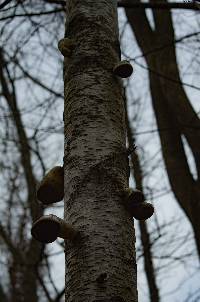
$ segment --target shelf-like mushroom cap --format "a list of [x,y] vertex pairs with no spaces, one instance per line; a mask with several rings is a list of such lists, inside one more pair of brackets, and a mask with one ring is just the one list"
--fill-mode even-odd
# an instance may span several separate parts
[[58,43],[58,48],[61,53],[64,57],[69,56],[70,56],[72,51],[74,48],[74,43],[72,39],[68,38],[62,38]]
[[140,191],[136,189],[132,190],[133,189],[128,189],[127,192],[127,203],[130,204],[135,203],[133,204],[138,203],[144,202],[145,198],[143,193]]
[[64,197],[64,174],[63,167],[59,166],[56,166],[47,173],[41,182],[37,190],[37,199],[41,201],[44,204],[48,204],[55,203],[61,201]]
[[49,214],[51,215],[46,215],[41,217],[36,221],[34,223],[32,227],[31,232],[32,236],[37,240],[44,243],[50,243],[54,241],[59,237],[64,239],[67,240],[75,241],[79,237],[80,233],[76,230],[75,231],[74,227],[69,224],[64,220],[56,216],[57,215]]
[[54,242],[57,238],[60,232],[60,226],[59,221],[56,220],[58,219],[55,219],[54,215],[45,215],[47,216],[43,216],[36,221],[34,223],[32,227],[31,232],[32,236],[37,240],[43,243],[49,243]]
[[114,74],[119,77],[124,78],[130,77],[133,71],[133,67],[132,66],[128,61],[125,60],[120,62],[114,67],[113,72]]
[[152,204],[145,202],[140,203],[132,204],[132,207],[128,209],[131,215],[131,217],[133,217],[138,220],[145,220],[149,218],[153,215],[154,211],[154,206],[153,208]]

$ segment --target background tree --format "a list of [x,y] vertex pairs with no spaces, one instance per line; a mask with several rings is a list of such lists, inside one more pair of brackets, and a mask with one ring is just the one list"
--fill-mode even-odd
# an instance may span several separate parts
[[[46,171],[46,165],[50,164],[45,160],[43,151],[45,143],[51,140],[50,136],[61,123],[58,118],[58,113],[54,120],[49,109],[58,108],[56,104],[62,97],[62,93],[56,93],[51,82],[48,83],[51,88],[44,84],[37,74],[36,62],[40,56],[39,63],[41,68],[42,64],[40,55],[34,49],[34,37],[36,46],[42,30],[46,31],[25,14],[19,22],[12,17],[7,19],[7,13],[23,12],[33,6],[29,3],[26,8],[19,2],[7,9],[1,15],[4,20],[1,27],[2,42],[0,56],[1,106],[1,191],[2,195],[0,232],[2,256],[3,278],[1,278],[1,301],[38,301],[39,297],[41,301],[59,301],[60,292],[53,285],[50,289],[46,286],[46,282],[52,282],[48,253],[44,251],[44,246],[35,241],[30,235],[30,229],[32,222],[42,215],[44,209],[36,200],[36,185],[38,181]],[[33,52],[35,57],[30,60],[30,48]],[[16,21],[17,25],[9,27],[8,24]],[[28,42],[33,43],[32,47],[26,46]],[[35,63],[35,75],[32,68]],[[34,6],[38,11],[41,6]],[[45,20],[46,24],[51,20]],[[19,31],[23,34],[18,35]]]
[[[174,32],[171,14],[167,9],[164,14],[159,10],[153,10],[153,17],[154,27],[151,26],[147,18],[144,10],[137,11],[126,9],[126,15],[136,38],[139,46],[147,63],[149,74],[149,82],[153,107],[157,122],[162,149],[163,156],[165,163],[171,187],[176,198],[192,225],[199,255],[200,253],[200,228],[198,216],[200,209],[199,172],[200,174],[200,141],[198,138],[200,134],[200,122],[197,114],[191,104],[184,90],[184,84],[181,79],[177,62],[175,50],[175,44],[176,40]],[[187,157],[185,153],[183,138],[186,139],[192,153],[194,159],[196,171],[195,175],[193,176],[187,161]],[[191,34],[198,35],[199,31]],[[163,0],[162,3],[167,3],[167,0]],[[157,3],[153,0],[149,3]]]
[[[159,295],[159,291],[156,280],[156,275],[151,248],[151,241],[146,221],[139,221],[139,226],[141,237],[144,261],[144,267],[148,285],[149,290],[150,300],[156,302],[160,301]],[[127,112],[127,108],[126,89],[125,91],[125,107],[126,119],[127,137],[129,148],[135,150],[131,154],[131,161],[132,169],[131,171],[135,180],[136,188],[142,192],[145,196],[143,185],[143,176],[139,157],[135,145],[136,140],[134,134],[131,127]]]

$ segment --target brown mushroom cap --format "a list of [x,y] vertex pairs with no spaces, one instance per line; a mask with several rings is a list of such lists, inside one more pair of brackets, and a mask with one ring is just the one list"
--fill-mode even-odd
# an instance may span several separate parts
[[120,62],[114,67],[113,72],[116,76],[118,76],[122,78],[125,78],[130,77],[133,71],[133,67],[132,66],[128,61],[125,60]]
[[136,189],[135,190],[131,190],[130,189],[129,194],[127,198],[127,203],[130,204],[135,203],[139,203],[144,202],[145,198],[143,193],[140,191]]
[[41,182],[38,188],[37,193],[37,199],[41,201],[41,202],[45,204],[49,204],[61,201],[63,199],[64,195],[64,173],[63,168],[64,167],[56,166],[47,173],[44,178]]
[[130,211],[131,216],[138,220],[145,220],[149,218],[153,215],[154,211],[154,207],[149,203],[145,202],[141,203],[138,203],[133,205]]
[[62,38],[58,43],[58,48],[61,53],[64,57],[66,56],[70,56],[71,53],[74,47],[74,43],[73,40],[72,40],[68,38]]
[[31,231],[32,236],[37,240],[43,243],[49,243],[54,242],[57,238],[60,231],[60,224],[54,219],[52,219],[52,215],[47,215],[49,216],[44,216],[37,220],[33,225]]

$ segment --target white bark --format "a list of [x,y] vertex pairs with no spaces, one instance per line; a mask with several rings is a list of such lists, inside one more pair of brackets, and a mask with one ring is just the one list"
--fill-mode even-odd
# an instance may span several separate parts
[[135,239],[133,222],[124,208],[119,192],[123,188],[128,187],[128,163],[125,148],[126,135],[125,126],[125,115],[121,81],[113,75],[112,70],[114,66],[119,60],[119,50],[117,16],[117,1],[111,0],[68,0],[67,6],[66,36],[74,41],[74,48],[70,58],[65,58],[64,67],[65,100],[64,111],[65,133],[64,181],[65,191],[65,220],[81,233],[81,237],[76,244],[66,242],[66,302],[73,302],[101,302],[137,302],[136,282]]

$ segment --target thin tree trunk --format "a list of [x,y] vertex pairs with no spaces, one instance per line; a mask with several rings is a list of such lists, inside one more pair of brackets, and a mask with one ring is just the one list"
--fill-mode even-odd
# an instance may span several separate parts
[[65,178],[64,182],[65,190],[65,220],[80,231],[80,239],[75,243],[66,243],[66,301],[111,302],[137,302],[136,278],[135,241],[133,220],[129,216],[124,207],[119,191],[128,187],[128,164],[126,150],[126,131],[124,106],[121,82],[113,75],[112,70],[114,66],[119,60],[119,50],[117,16],[117,1],[111,0],[106,1],[102,0],[68,0],[67,8],[66,36],[74,41],[75,47],[70,59],[65,58],[64,67],[64,83],[65,103],[64,107],[65,141],[64,168]]
[[[144,269],[146,276],[149,289],[150,301],[153,302],[159,302],[160,300],[159,295],[159,291],[156,282],[156,276],[155,269],[153,263],[153,257],[151,249],[151,242],[146,221],[139,221],[139,226],[141,238],[142,247],[143,251],[144,263]],[[128,118],[127,109],[127,101],[125,98],[126,106],[126,117],[127,131],[127,135],[129,147],[133,150],[134,150],[131,154],[131,161],[133,169],[132,171],[134,176],[136,187],[138,189],[144,194],[142,169],[140,164],[140,160],[136,149],[134,149],[135,144],[135,140],[134,133],[131,128],[131,126]]]
[[[27,203],[30,209],[30,216],[33,221],[43,214],[43,208],[37,203],[35,194],[36,188],[36,180],[31,163],[31,154],[29,146],[28,139],[22,120],[16,97],[14,81],[12,79],[10,75],[6,60],[4,58],[3,50],[0,48],[0,59],[1,63],[0,68],[0,80],[3,94],[7,102],[8,107],[11,113],[18,138],[21,163],[24,170],[24,173],[27,186]],[[23,255],[23,259],[19,259],[15,253],[17,252],[13,251],[14,264],[11,273],[14,277],[16,284],[13,283],[13,292],[11,292],[12,300],[23,301],[35,302],[38,300],[37,287],[37,279],[36,268],[40,260],[42,246],[35,239],[31,238],[29,242],[27,240],[27,249],[19,252]],[[19,249],[19,245],[16,244],[15,249]],[[21,226],[19,225],[19,230]]]

